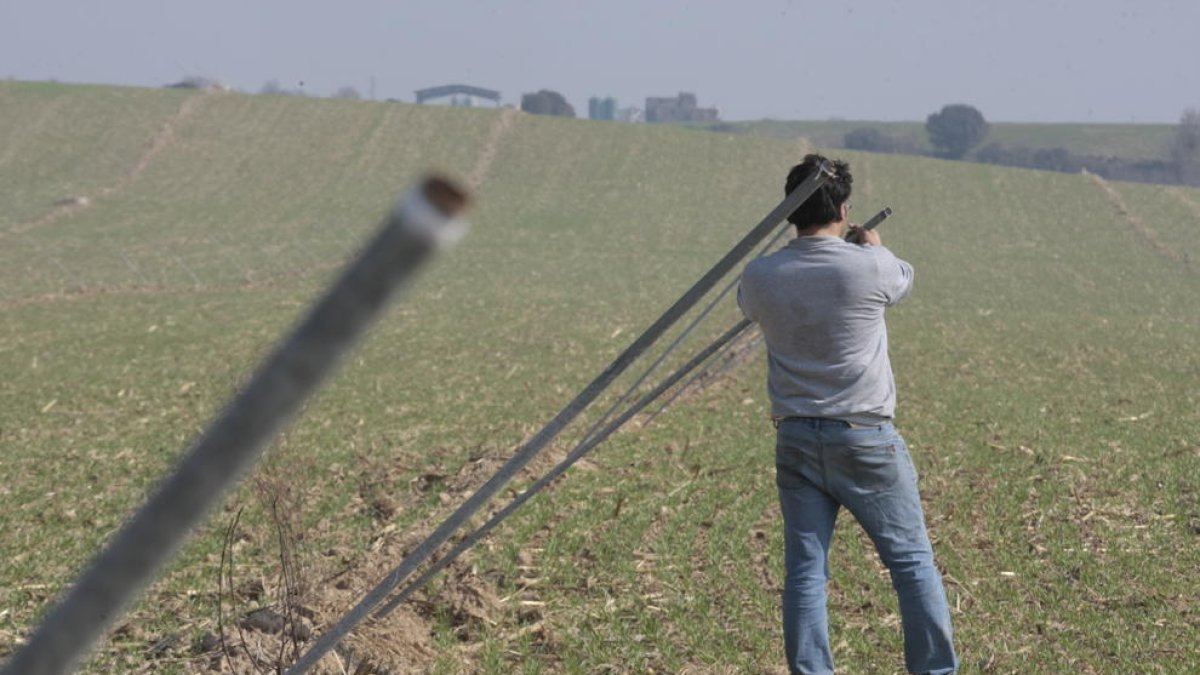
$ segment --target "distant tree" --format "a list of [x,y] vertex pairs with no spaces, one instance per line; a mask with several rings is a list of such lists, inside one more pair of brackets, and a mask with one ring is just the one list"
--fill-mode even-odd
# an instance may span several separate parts
[[874,128],[865,127],[863,128],[858,128],[846,133],[843,138],[843,144],[845,148],[853,150],[874,151],[878,151],[882,144],[883,133]]
[[1031,148],[1023,146],[1005,146],[994,142],[986,145],[972,154],[976,161],[993,164],[1071,173],[1077,173],[1084,170],[1107,179],[1163,184],[1175,184],[1180,182],[1175,162],[1163,160],[1134,160],[1105,155],[1083,155],[1072,153],[1063,148]]
[[555,91],[543,89],[535,93],[523,94],[521,102],[521,110],[529,113],[570,117],[575,117],[574,109],[561,94]]
[[359,100],[362,98],[360,94],[356,88],[352,86],[341,86],[332,97],[340,99]]
[[993,141],[978,150],[973,155],[976,161],[991,164],[1019,167],[1033,167],[1034,150],[1024,146],[1005,146]]
[[919,149],[912,140],[891,135],[872,127],[865,127],[852,130],[843,136],[843,146],[848,149],[884,153],[894,153],[919,154]]
[[927,119],[926,127],[931,143],[940,155],[952,159],[959,159],[965,156],[968,151],[984,139],[988,133],[989,125],[980,111],[970,105],[962,104],[951,104],[943,107],[940,112],[930,114]]
[[1085,167],[1084,159],[1060,147],[1044,148],[1035,151],[1032,158],[1032,167],[1037,169],[1061,172],[1074,173]]
[[841,136],[841,145],[848,150],[864,150],[870,153],[890,153],[906,155],[924,155],[923,151],[913,139],[902,136],[894,136],[870,126],[864,126],[847,132],[845,136]]
[[1170,143],[1169,150],[1169,156],[1177,171],[1179,182],[1186,185],[1200,185],[1200,109],[1191,108],[1185,111]]

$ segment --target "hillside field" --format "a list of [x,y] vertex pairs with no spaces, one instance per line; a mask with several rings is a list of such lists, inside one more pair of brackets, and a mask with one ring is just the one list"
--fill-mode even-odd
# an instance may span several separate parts
[[[536,117],[513,111],[170,90],[0,82],[0,474],[0,658],[12,652],[56,596],[133,510],[372,230],[399,190],[433,167],[476,187],[469,236],[423,271],[335,376],[91,656],[86,672],[267,672],[304,639],[287,640],[237,622],[256,608],[294,609],[316,634],[338,618],[779,201],[785,172],[810,146],[806,140]],[[939,563],[944,570],[964,673],[1190,673],[1200,658],[1200,190],[900,156],[845,153],[855,174],[855,216],[892,206],[883,241],[918,270],[914,294],[889,312],[890,341],[899,390],[898,424],[912,448]],[[373,673],[783,673],[778,604],[782,554],[762,353],[609,440],[397,612],[358,631],[349,645]],[[839,673],[903,673],[898,615],[889,580],[851,518],[841,519],[831,562],[830,616]],[[532,468],[546,469],[640,372],[640,362]],[[682,350],[695,351],[738,318],[727,301]],[[510,497],[536,475],[528,471],[503,494]],[[223,629],[231,661],[212,640]]]

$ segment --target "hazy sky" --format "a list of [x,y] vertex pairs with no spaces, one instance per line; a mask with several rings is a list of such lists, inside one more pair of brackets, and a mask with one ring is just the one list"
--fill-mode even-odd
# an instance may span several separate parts
[[411,101],[416,88],[462,82],[501,91],[505,103],[519,103],[521,93],[547,88],[561,91],[584,116],[589,95],[615,96],[621,106],[643,106],[645,97],[694,91],[702,106],[718,106],[724,118],[921,120],[948,102],[975,104],[991,121],[1177,122],[1184,109],[1200,105],[1200,0],[705,0],[606,0],[600,3],[565,0],[345,0],[341,2],[308,0],[0,0],[0,78],[160,86],[191,74],[216,78],[245,91],[257,91],[269,80],[316,95],[328,95],[346,85],[377,97]]

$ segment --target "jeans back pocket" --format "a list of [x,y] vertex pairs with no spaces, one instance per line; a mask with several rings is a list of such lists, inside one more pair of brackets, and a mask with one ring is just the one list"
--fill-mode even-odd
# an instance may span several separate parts
[[830,449],[836,458],[833,463],[839,476],[839,481],[847,481],[850,487],[870,492],[877,492],[889,489],[896,484],[900,476],[897,453],[897,440],[893,437],[875,435],[871,438],[849,443],[840,447]]

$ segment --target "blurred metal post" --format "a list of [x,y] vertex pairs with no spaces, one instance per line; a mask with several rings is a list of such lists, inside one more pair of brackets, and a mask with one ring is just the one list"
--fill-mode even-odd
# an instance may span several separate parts
[[467,204],[466,192],[442,177],[429,177],[409,191],[395,206],[375,237],[280,347],[267,359],[251,381],[208,428],[175,470],[96,558],[65,597],[48,614],[30,640],[5,665],[0,675],[47,675],[69,671],[105,629],[175,553],[190,530],[253,463],[274,436],[373,321],[394,291],[439,247],[459,239],[467,227],[457,216]]

